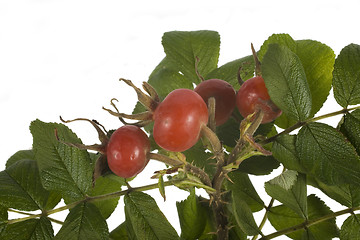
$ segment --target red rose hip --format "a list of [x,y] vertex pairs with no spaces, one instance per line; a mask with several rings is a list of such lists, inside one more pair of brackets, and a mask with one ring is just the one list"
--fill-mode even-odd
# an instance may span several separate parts
[[239,111],[243,117],[245,117],[253,113],[258,109],[261,109],[264,113],[262,123],[267,123],[272,121],[281,115],[282,112],[271,100],[264,82],[264,80],[261,76],[257,76],[244,82],[238,92],[236,98],[236,104]]
[[216,102],[215,109],[215,120],[217,126],[221,125],[226,122],[232,113],[235,106],[236,100],[236,93],[233,87],[227,82],[223,80],[217,79],[210,79],[201,82],[194,90],[196,92],[202,97],[207,105],[209,97],[214,97]]
[[157,107],[153,116],[154,121],[153,134],[155,142],[165,150],[177,152],[185,151],[195,145],[199,138],[202,126],[207,124],[208,120],[208,112],[206,104],[199,94],[189,89],[177,89],[168,94],[168,95]]
[[139,127],[131,125],[127,125],[121,127],[114,132],[111,136],[108,143],[106,151],[107,159],[110,170],[117,175],[124,178],[129,178],[134,176],[141,172],[145,167],[149,161],[150,143],[148,137]]

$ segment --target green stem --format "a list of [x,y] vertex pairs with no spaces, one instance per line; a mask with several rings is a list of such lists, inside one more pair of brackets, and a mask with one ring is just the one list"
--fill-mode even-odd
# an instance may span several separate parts
[[326,114],[316,117],[308,119],[304,121],[300,121],[291,126],[290,127],[275,135],[260,142],[260,144],[264,145],[268,143],[273,142],[276,138],[280,136],[280,135],[287,134],[309,123],[314,122],[331,117],[338,115],[347,113],[348,112],[353,110],[360,109],[360,106],[355,106],[357,107],[349,108],[348,109],[346,108],[341,110]]
[[[24,212],[13,209],[8,209],[9,212],[18,213],[16,214],[21,214],[29,216],[34,216],[35,214]],[[53,218],[48,217],[49,220],[60,225],[63,225],[63,222]],[[39,214],[38,214],[38,215],[42,216]]]
[[341,215],[354,213],[354,211],[356,211],[360,210],[360,206],[355,208],[349,208],[323,216],[315,219],[304,221],[303,223],[284,229],[265,236],[260,239],[261,240],[267,240],[271,239],[287,234],[308,228],[313,225],[335,218]]
[[[39,218],[43,216],[47,216],[66,210],[70,209],[81,203],[87,202],[91,202],[106,199],[118,197],[122,196],[129,193],[133,191],[146,191],[158,188],[158,183],[154,183],[156,184],[152,184],[134,188],[124,190],[107,194],[95,196],[91,197],[89,196],[84,199],[77,201],[61,207],[47,211],[42,212],[44,213],[38,214],[33,214],[21,212],[18,212],[19,213],[28,215],[27,217],[8,220],[6,224],[12,224],[32,219]],[[174,185],[177,181],[171,180],[173,181],[170,181],[164,182],[164,186],[169,186]],[[49,219],[57,223],[61,224],[63,223],[55,219]],[[11,211],[16,212],[18,211],[13,210],[9,210]]]
[[[268,206],[265,207],[265,213],[261,222],[259,226],[259,230],[261,231],[265,224],[267,220],[268,214],[268,213],[270,209],[273,205],[275,200],[274,198],[271,198],[270,203],[269,202]],[[259,235],[254,235],[252,239],[252,240],[256,240],[258,236]]]

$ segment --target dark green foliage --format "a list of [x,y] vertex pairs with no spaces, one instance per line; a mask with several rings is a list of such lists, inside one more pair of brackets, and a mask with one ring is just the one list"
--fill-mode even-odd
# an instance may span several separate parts
[[[273,122],[259,126],[255,125],[257,115],[243,119],[235,108],[231,118],[209,135],[202,134],[197,144],[182,153],[167,152],[157,145],[152,136],[152,123],[144,127],[149,134],[152,153],[161,154],[163,159],[170,158],[178,164],[172,168],[165,166],[153,175],[159,179],[158,183],[152,184],[147,183],[131,188],[124,179],[109,173],[94,180],[93,175],[99,154],[82,149],[82,141],[64,124],[33,121],[30,126],[33,142],[32,149],[19,151],[9,158],[4,170],[0,172],[0,239],[41,240],[51,239],[102,240],[190,239],[215,240],[223,231],[227,234],[223,239],[244,240],[256,235],[265,239],[286,235],[292,239],[305,240],[325,240],[340,236],[340,240],[360,239],[359,225],[360,195],[360,67],[360,46],[356,44],[347,45],[336,58],[331,48],[322,43],[312,40],[296,40],[287,34],[274,34],[265,41],[258,52],[258,57],[261,62],[261,72],[272,101],[283,111],[282,116]],[[161,101],[174,89],[182,88],[193,89],[202,79],[218,78],[229,82],[237,91],[240,87],[238,76],[244,81],[254,76],[255,62],[253,56],[240,57],[219,67],[220,37],[216,31],[174,31],[165,33],[162,39],[165,55],[163,59],[150,74],[148,82],[157,92]],[[175,204],[181,231],[176,231],[152,197],[142,191],[158,188],[163,199],[172,192],[165,190],[170,184],[190,192],[187,198]],[[344,109],[324,116],[316,115],[328,97],[332,86],[336,102]],[[124,201],[125,220],[110,232],[106,221],[118,206],[119,201]],[[317,196],[308,194],[308,185],[319,189],[329,197],[344,206],[345,210],[331,209]],[[283,172],[265,182],[264,191],[257,189],[249,175],[268,175],[278,168],[283,167]],[[272,234],[263,232],[261,219],[254,219],[256,211],[273,225],[277,232]],[[337,128],[318,121],[339,114],[344,115]],[[65,210],[70,210],[63,224],[52,217],[53,214]],[[339,230],[335,220],[338,215],[350,214]],[[8,212],[20,212],[26,215],[17,219],[9,218]],[[62,224],[61,229],[55,234],[51,221]],[[133,113],[142,112],[146,110],[138,101]],[[207,194],[200,197],[196,188],[203,188]],[[268,207],[263,195],[273,198]],[[57,206],[62,199],[66,206]],[[150,96],[152,91],[146,90]]]

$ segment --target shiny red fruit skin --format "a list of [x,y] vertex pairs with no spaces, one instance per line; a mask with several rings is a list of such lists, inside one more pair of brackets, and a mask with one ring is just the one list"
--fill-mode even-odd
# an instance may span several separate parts
[[258,109],[262,109],[264,113],[264,117],[263,118],[262,123],[267,123],[272,121],[281,115],[281,111],[271,100],[264,82],[264,79],[260,76],[258,76],[245,81],[242,85],[237,94],[236,99],[236,104],[239,111],[242,116],[245,117],[253,113]]
[[216,102],[215,109],[215,120],[217,126],[221,125],[226,122],[232,113],[235,107],[236,99],[236,93],[233,87],[227,82],[223,80],[217,79],[210,79],[204,81],[197,85],[197,87],[193,90],[196,92],[202,97],[207,105],[209,97],[214,97]]
[[127,125],[121,127],[114,132],[111,136],[108,143],[106,151],[107,157],[108,165],[111,171],[117,175],[123,178],[129,178],[134,176],[141,172],[145,167],[148,163],[149,159],[148,155],[150,151],[150,142],[148,137],[139,127],[131,125]]
[[208,121],[208,112],[206,104],[199,94],[189,89],[177,89],[168,94],[168,95],[158,106],[155,111],[153,117],[154,121],[153,134],[154,139],[157,144],[164,149],[169,151],[178,152],[185,151],[195,145],[199,138],[202,125],[206,125]]

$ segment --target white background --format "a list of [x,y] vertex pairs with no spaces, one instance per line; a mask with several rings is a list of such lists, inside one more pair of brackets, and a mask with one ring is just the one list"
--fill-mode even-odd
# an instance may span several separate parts
[[[221,34],[221,48],[219,65],[250,54],[250,43],[254,43],[256,50],[272,33],[288,33],[295,39],[313,39],[327,44],[338,54],[342,48],[350,43],[360,44],[359,22],[358,13],[360,6],[360,1],[318,1],[314,0],[292,1],[265,0],[251,1],[195,1],[124,1],[106,0],[102,1],[86,0],[0,0],[0,148],[0,170],[3,170],[7,159],[18,150],[31,148],[32,138],[28,128],[31,121],[37,118],[43,121],[59,122],[59,114],[66,119],[81,117],[96,119],[110,129],[120,127],[119,122],[101,109],[102,106],[109,106],[109,100],[114,97],[118,98],[121,111],[130,113],[136,101],[135,93],[123,83],[117,82],[120,77],[131,79],[139,86],[142,81],[146,81],[151,72],[164,56],[161,40],[162,34],[167,31],[178,30],[215,30]],[[166,188],[168,200],[164,203],[157,191],[150,191],[169,220],[179,232],[175,201],[186,198],[186,193],[174,188]],[[96,133],[88,123],[77,123],[68,124],[87,145],[98,142]],[[146,170],[134,181],[133,186],[151,183],[149,178],[154,170],[164,168],[162,164],[150,163]],[[124,216],[121,204],[109,221],[110,231],[123,221]],[[341,109],[331,100],[323,112]],[[257,181],[257,189],[263,194],[263,181]],[[331,201],[326,202],[338,210],[343,208]],[[273,232],[268,224],[265,229],[266,233]],[[64,214],[59,214],[59,218],[64,220]],[[338,119],[329,121],[334,125]],[[55,225],[55,232],[60,228]]]

